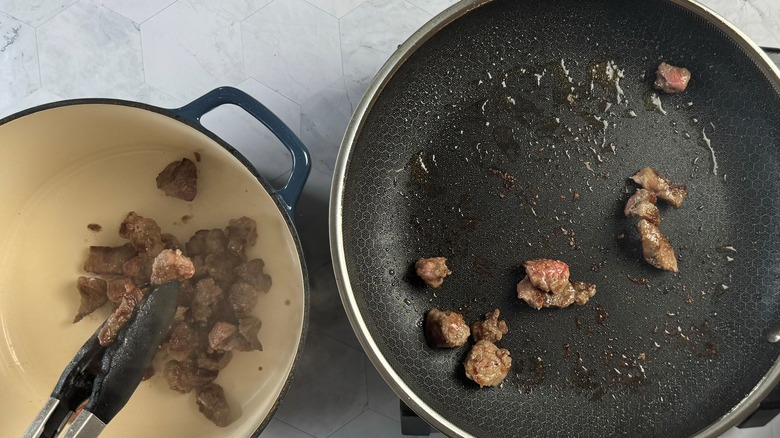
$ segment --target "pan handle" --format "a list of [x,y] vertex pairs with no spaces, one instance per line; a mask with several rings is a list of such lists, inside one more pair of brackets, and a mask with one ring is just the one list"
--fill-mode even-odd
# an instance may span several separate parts
[[311,165],[310,154],[305,146],[290,128],[265,106],[245,92],[232,87],[219,87],[207,93],[201,97],[180,108],[173,110],[178,116],[202,127],[201,120],[202,116],[217,107],[226,104],[232,104],[238,106],[264,125],[276,136],[290,153],[292,160],[292,168],[288,180],[282,188],[272,191],[278,197],[292,219],[294,215],[294,209],[299,199],[310,171]]

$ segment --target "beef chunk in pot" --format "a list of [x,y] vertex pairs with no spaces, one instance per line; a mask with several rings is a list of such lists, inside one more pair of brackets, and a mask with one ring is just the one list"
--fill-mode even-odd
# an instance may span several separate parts
[[645,167],[631,177],[632,180],[646,189],[654,193],[659,198],[663,199],[671,204],[675,208],[679,208],[688,192],[686,185],[673,184],[655,169],[651,167]]
[[152,265],[152,272],[150,280],[152,284],[161,284],[172,281],[176,281],[180,282],[190,278],[195,274],[195,269],[190,259],[183,255],[180,250],[176,250],[164,249],[155,258]]
[[196,285],[196,293],[191,306],[191,312],[193,321],[205,323],[207,322],[213,311],[212,307],[223,294],[223,290],[210,278],[206,278],[198,281]]
[[107,280],[107,296],[110,301],[116,303],[120,303],[126,294],[132,294],[137,287],[133,281],[126,277],[115,277]]
[[205,265],[209,275],[218,285],[224,289],[228,289],[235,280],[234,270],[241,262],[241,260],[227,253],[221,254],[210,254],[205,257]]
[[156,179],[157,188],[163,191],[166,195],[187,201],[192,201],[195,197],[197,193],[197,168],[194,162],[184,157],[181,161],[176,161],[169,164],[159,173]]
[[234,269],[234,274],[241,280],[251,285],[261,292],[268,292],[272,283],[271,277],[264,272],[264,262],[260,259],[254,259],[241,264]]
[[491,386],[498,386],[504,379],[507,375],[511,367],[512,360],[508,350],[499,347],[487,340],[479,340],[472,348],[469,352],[464,363],[465,372],[467,377],[477,383],[480,387]]
[[434,257],[430,258],[421,258],[416,261],[415,266],[417,275],[429,286],[433,288],[439,288],[443,283],[444,278],[453,273],[446,266],[447,259],[444,257]]
[[230,408],[225,398],[223,388],[216,383],[212,383],[197,389],[196,401],[200,411],[205,416],[216,425],[220,427],[227,427],[231,422],[231,417]]
[[237,316],[244,315],[252,311],[257,304],[259,292],[251,285],[242,281],[238,281],[230,287],[228,299]]
[[199,337],[195,329],[188,322],[181,322],[173,326],[167,347],[167,351],[170,357],[178,361],[182,361],[188,358],[192,353],[198,349],[199,343]]
[[558,294],[564,293],[569,285],[569,266],[565,263],[561,261],[548,259],[539,259],[524,261],[524,266],[529,279],[533,286],[547,292]]
[[246,247],[249,247],[255,245],[258,237],[256,223],[253,219],[244,216],[238,219],[231,219],[226,229],[228,241],[227,248],[235,254],[243,254]]
[[486,314],[484,321],[474,322],[471,326],[471,333],[475,341],[486,340],[493,342],[497,342],[501,340],[503,336],[508,333],[508,327],[505,321],[499,321],[500,311],[496,308],[495,310]]
[[234,349],[238,346],[239,340],[238,327],[230,323],[222,321],[218,321],[214,325],[208,335],[209,347],[212,349],[229,351]]
[[107,346],[113,343],[116,339],[120,331],[129,321],[144,295],[143,291],[136,287],[126,292],[116,310],[109,316],[104,324],[101,328],[98,334],[98,339],[101,346]]
[[220,229],[213,229],[209,230],[199,230],[192,236],[186,244],[187,255],[191,257],[199,255],[204,257],[210,254],[219,254],[226,251],[227,239],[224,232]]
[[136,256],[137,252],[131,244],[128,243],[117,247],[97,246],[90,246],[88,258],[85,262],[83,267],[85,271],[96,274],[119,275],[123,274],[123,264],[127,261]]
[[637,228],[641,237],[641,241],[643,256],[648,263],[657,268],[673,272],[678,272],[677,260],[675,256],[673,248],[666,237],[660,231],[659,227],[649,221],[643,219],[637,224]]
[[127,238],[138,252],[142,252],[149,253],[151,258],[154,258],[164,247],[161,236],[161,229],[154,219],[142,217],[131,210],[120,225],[119,233],[121,237]]
[[207,385],[215,380],[218,375],[218,371],[200,368],[197,366],[196,362],[189,360],[184,361],[170,360],[165,364],[164,375],[171,389],[181,393],[188,393],[194,389]]
[[180,288],[178,298],[178,306],[190,307],[194,298],[197,293],[196,283],[193,279],[189,279],[182,282]]
[[653,86],[657,89],[669,94],[679,93],[683,92],[686,88],[691,77],[691,72],[686,68],[682,67],[678,67],[662,62],[657,69],[656,74],[656,79]]
[[470,334],[469,326],[464,321],[462,314],[449,310],[442,311],[436,308],[432,308],[427,313],[425,320],[425,334],[428,345],[434,348],[448,348],[459,347],[465,344]]
[[79,308],[73,322],[75,323],[79,321],[85,316],[91,313],[102,306],[108,301],[107,290],[107,284],[105,280],[99,278],[79,276],[77,280],[77,289],[81,298]]
[[201,368],[214,371],[219,371],[226,367],[233,357],[233,353],[231,351],[208,349],[205,351],[201,351],[198,356],[197,363],[198,367]]
[[253,350],[262,351],[263,348],[261,343],[258,338],[258,333],[262,325],[261,321],[257,318],[252,316],[246,316],[239,319],[238,331],[243,341],[239,347],[239,351],[251,351]]
[[177,250],[184,250],[185,248],[179,241],[177,237],[172,234],[168,233],[161,233],[161,240],[163,244],[164,249]]

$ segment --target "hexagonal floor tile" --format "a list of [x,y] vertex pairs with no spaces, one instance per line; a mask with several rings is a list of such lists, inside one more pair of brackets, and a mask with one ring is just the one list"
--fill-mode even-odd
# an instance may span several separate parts
[[[267,180],[271,181],[288,172],[291,166],[291,158],[286,149],[273,133],[258,121],[241,109],[232,105],[224,105],[205,115],[202,119],[202,123],[243,154]],[[297,135],[300,129],[300,108],[297,104],[253,79],[249,79],[236,86],[241,90],[245,91],[271,110]]]
[[364,2],[366,0],[305,0],[309,3],[337,18],[340,18]]
[[263,438],[310,438],[311,436],[277,419],[272,419],[260,435]]
[[42,86],[47,89],[65,98],[92,96],[111,96],[132,98],[136,90],[144,85],[140,33],[130,20],[108,9],[88,1],[82,0],[56,16],[38,28],[38,43]]
[[0,10],[34,27],[38,26],[69,7],[78,0],[0,0]]
[[39,89],[12,105],[11,105],[0,111],[0,118],[40,105],[61,100],[62,98],[44,89]]
[[334,438],[345,438],[362,437],[383,438],[403,438],[401,431],[401,424],[375,412],[367,410],[329,437]]
[[32,27],[0,12],[0,111],[6,109],[38,89],[40,85],[40,79],[38,65],[38,55],[35,31]]
[[96,3],[104,6],[116,12],[137,23],[142,23],[175,2],[177,0],[134,0],[129,2],[125,0],[92,0]]
[[[340,22],[344,74],[348,81],[347,89],[350,94],[350,101],[355,104],[379,69],[400,44],[406,40],[409,36],[431,18],[430,14],[415,6],[402,0],[369,0],[343,17]],[[380,21],[375,17],[383,17]],[[372,26],[365,26],[370,22]]]
[[140,25],[143,42],[143,56],[147,83],[177,98],[189,101],[221,85],[232,85],[242,81],[244,77],[241,36],[239,22],[229,13],[207,2],[199,0],[180,0]]
[[348,346],[341,342],[315,331],[309,331],[307,337],[303,355],[294,372],[294,379],[275,417],[280,420],[314,436],[321,437],[328,436],[358,416],[365,408],[366,403],[365,358],[362,352]]
[[312,158],[314,168],[332,174],[342,139],[352,115],[352,108],[346,91],[344,78],[338,80],[301,104],[301,138],[304,143],[313,147]]
[[342,73],[338,21],[332,16],[302,0],[284,0],[273,2],[243,22],[244,54],[248,74],[296,102],[304,101],[339,78]]

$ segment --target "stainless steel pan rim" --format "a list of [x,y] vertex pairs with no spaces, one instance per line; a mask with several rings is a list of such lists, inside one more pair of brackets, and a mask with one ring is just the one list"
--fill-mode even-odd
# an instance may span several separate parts
[[[462,0],[435,17],[409,37],[392,55],[377,73],[357,106],[343,138],[334,171],[330,197],[329,225],[331,253],[335,275],[343,305],[353,329],[370,360],[386,382],[403,401],[419,415],[438,430],[449,436],[471,436],[431,408],[407,386],[391,366],[378,347],[371,335],[355,299],[346,264],[342,226],[343,199],[346,173],[354,143],[362,129],[365,119],[385,86],[404,62],[424,43],[443,28],[472,10],[489,3],[494,0]],[[715,12],[693,0],[668,0],[688,10],[712,24],[732,39],[754,62],[780,93],[780,70],[759,47],[742,32]],[[780,357],[764,377],[740,403],[714,423],[697,433],[696,437],[717,437],[749,416],[780,381]]]

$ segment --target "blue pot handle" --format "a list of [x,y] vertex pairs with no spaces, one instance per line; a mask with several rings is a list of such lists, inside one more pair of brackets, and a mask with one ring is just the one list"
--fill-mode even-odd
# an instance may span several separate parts
[[231,87],[221,87],[211,91],[181,108],[173,110],[177,115],[201,126],[200,118],[207,113],[217,107],[226,104],[233,104],[241,108],[263,124],[277,137],[290,153],[292,158],[292,168],[289,178],[284,187],[272,192],[280,198],[290,216],[294,218],[294,209],[299,199],[310,171],[311,165],[310,156],[306,147],[295,134],[270,110],[248,94],[238,89]]

